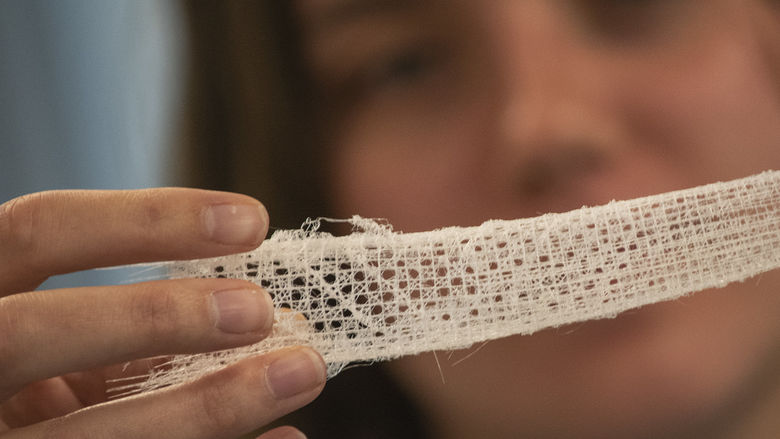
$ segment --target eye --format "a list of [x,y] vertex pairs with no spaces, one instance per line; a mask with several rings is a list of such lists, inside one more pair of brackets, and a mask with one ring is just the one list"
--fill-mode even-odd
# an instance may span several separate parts
[[431,60],[419,50],[412,50],[400,54],[391,59],[377,71],[377,78],[378,82],[395,83],[403,83],[414,80],[424,75],[426,71],[430,66]]
[[372,90],[392,89],[402,87],[410,87],[424,81],[435,72],[442,61],[442,55],[437,49],[422,46],[405,48],[399,51],[390,53],[385,57],[380,56],[376,61],[368,62],[366,67],[358,74],[362,87]]
[[682,11],[681,5],[688,3],[684,0],[581,0],[576,3],[578,11],[590,32],[603,39],[619,43],[646,41],[662,36],[675,19]]

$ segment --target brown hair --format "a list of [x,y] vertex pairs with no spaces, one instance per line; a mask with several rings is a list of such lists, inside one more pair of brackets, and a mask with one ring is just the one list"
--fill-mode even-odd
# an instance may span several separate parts
[[[313,116],[314,100],[301,59],[289,2],[273,0],[185,1],[183,7],[190,33],[190,72],[183,128],[183,179],[187,185],[240,192],[256,197],[268,207],[273,227],[287,228],[298,227],[306,217],[329,215],[325,184],[326,155],[321,148]],[[398,437],[419,438],[424,429],[413,404],[380,367],[350,369],[330,382],[316,402],[273,424],[292,422],[317,437],[364,438],[388,439]]]
[[258,1],[193,1],[184,3],[184,10],[190,32],[189,85],[185,99],[183,140],[184,180],[187,185],[238,192],[254,196],[263,202],[269,210],[273,227],[298,227],[307,216],[328,215],[322,187],[324,172],[324,156],[317,144],[313,120],[309,82],[301,63],[290,3],[285,1],[262,0]]

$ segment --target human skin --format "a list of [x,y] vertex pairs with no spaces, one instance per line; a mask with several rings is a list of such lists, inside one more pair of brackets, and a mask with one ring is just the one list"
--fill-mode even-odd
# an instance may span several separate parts
[[[307,61],[321,94],[322,124],[332,155],[330,188],[339,214],[386,218],[400,231],[417,231],[451,225],[474,225],[488,219],[527,217],[732,179],[780,166],[780,12],[775,4],[743,0],[683,1],[441,1],[403,2],[321,0],[296,2]],[[403,359],[389,365],[397,379],[419,401],[437,436],[449,438],[587,437],[771,437],[780,430],[773,405],[780,399],[780,272],[746,282],[626,313],[612,320],[595,321],[491,342],[457,366],[449,365],[469,352],[438,353],[441,371],[430,354]]]
[[[50,275],[119,264],[215,256],[249,250],[259,245],[268,230],[268,216],[260,202],[242,195],[187,189],[156,189],[136,191],[56,191],[23,196],[0,205],[0,420],[0,439],[53,437],[148,438],[232,438],[262,426],[314,399],[324,387],[325,366],[320,356],[311,349],[299,347],[247,359],[198,381],[130,398],[110,399],[110,380],[146,374],[152,364],[160,364],[165,355],[211,351],[258,342],[270,333],[273,322],[273,308],[269,294],[250,282],[227,279],[192,279],[155,281],[129,285],[32,291]],[[263,434],[262,439],[301,439],[301,433],[287,426]]]

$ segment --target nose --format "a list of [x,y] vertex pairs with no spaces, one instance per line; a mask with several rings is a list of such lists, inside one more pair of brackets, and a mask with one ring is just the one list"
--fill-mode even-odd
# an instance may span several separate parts
[[498,89],[497,125],[495,130],[496,158],[523,197],[531,198],[578,189],[584,178],[602,171],[612,163],[621,142],[617,122],[609,118],[607,80],[598,51],[578,34],[567,16],[556,9],[556,2],[542,1],[501,1],[491,32],[495,32],[495,47]]

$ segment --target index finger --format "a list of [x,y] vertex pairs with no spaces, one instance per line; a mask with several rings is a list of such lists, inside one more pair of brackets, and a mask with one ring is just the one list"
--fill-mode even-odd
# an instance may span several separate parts
[[54,191],[37,193],[14,199],[0,206],[0,296],[32,290],[49,276],[97,267],[166,260],[210,257],[251,250],[259,245],[267,232],[268,216],[264,206],[254,198],[232,193],[180,188],[162,188],[129,191]]

